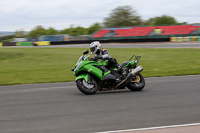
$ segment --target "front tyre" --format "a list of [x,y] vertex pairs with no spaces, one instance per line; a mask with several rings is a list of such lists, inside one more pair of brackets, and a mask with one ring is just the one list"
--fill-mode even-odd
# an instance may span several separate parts
[[83,93],[87,95],[91,95],[96,93],[98,89],[98,85],[96,80],[92,78],[91,79],[91,80],[87,82],[86,83],[85,79],[80,79],[76,81],[77,88]]
[[127,88],[131,90],[132,91],[140,91],[144,88],[145,84],[145,80],[143,76],[139,73],[135,76],[137,77],[131,81],[130,82],[127,86]]

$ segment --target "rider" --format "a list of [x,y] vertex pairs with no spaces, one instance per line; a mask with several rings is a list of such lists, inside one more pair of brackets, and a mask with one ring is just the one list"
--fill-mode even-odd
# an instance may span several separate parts
[[[101,45],[99,41],[95,41],[91,43],[90,46],[91,53],[95,55],[94,58],[96,60],[101,59],[108,60],[109,64],[109,66],[115,67],[119,69],[117,70],[120,70],[122,74],[123,77],[127,76],[126,75],[126,69],[125,71],[124,67],[120,67],[120,66],[116,60],[117,59],[115,59],[111,57],[106,49],[101,49]],[[101,65],[103,66],[99,66],[101,67],[99,68],[103,70],[103,72],[107,72],[108,70],[105,66]]]

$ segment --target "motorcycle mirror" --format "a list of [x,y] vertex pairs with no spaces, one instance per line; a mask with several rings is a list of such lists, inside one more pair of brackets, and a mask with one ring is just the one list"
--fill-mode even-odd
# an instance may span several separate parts
[[90,52],[87,50],[83,52],[83,55],[88,54]]

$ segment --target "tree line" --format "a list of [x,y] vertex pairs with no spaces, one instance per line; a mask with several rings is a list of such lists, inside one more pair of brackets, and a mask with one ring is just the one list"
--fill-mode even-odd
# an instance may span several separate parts
[[41,25],[37,26],[31,31],[27,34],[24,33],[24,31],[16,31],[14,36],[17,37],[24,37],[35,38],[42,35],[52,35],[63,34],[67,34],[71,36],[88,35],[90,35],[96,32],[102,28],[112,28],[127,27],[144,26],[148,26],[175,25],[179,25],[188,24],[185,22],[177,22],[177,21],[174,17],[166,15],[150,18],[147,20],[142,20],[141,16],[139,16],[136,10],[131,6],[119,6],[111,11],[108,17],[104,18],[103,23],[95,23],[89,27],[87,28],[81,26],[77,26],[71,25],[70,28],[67,28],[59,31],[53,28],[54,27],[48,27],[50,28],[46,29],[42,26]]

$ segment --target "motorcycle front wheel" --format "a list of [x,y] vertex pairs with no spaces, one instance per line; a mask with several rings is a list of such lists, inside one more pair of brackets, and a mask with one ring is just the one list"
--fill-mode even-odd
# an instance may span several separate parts
[[96,93],[98,89],[98,85],[95,79],[91,78],[90,81],[86,82],[85,79],[80,79],[76,81],[77,88],[83,93],[87,95],[91,95]]
[[131,90],[132,91],[140,91],[144,88],[145,84],[145,80],[143,76],[139,73],[136,75],[136,79],[134,79],[131,81],[130,82],[127,86],[127,88]]

